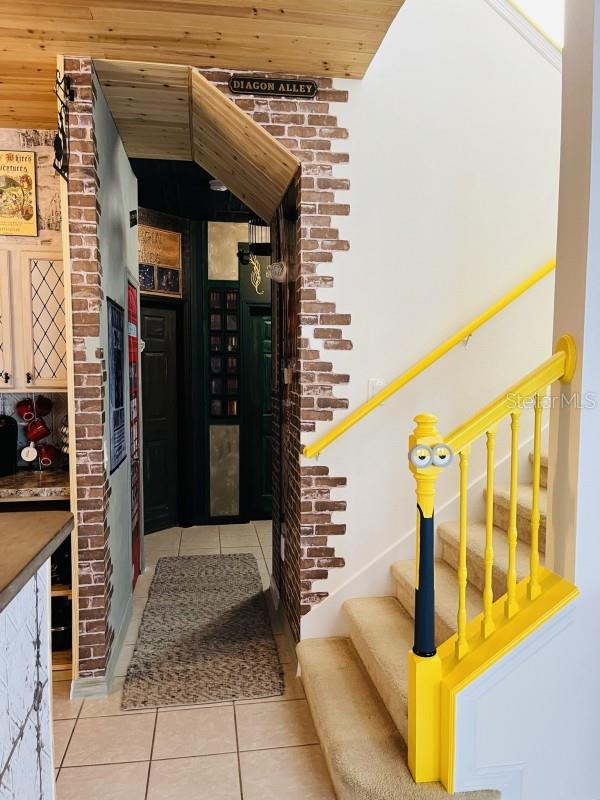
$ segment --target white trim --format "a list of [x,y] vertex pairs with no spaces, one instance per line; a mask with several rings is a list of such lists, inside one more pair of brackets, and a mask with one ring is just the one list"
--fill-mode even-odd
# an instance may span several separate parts
[[[527,762],[493,765],[479,763],[477,745],[477,721],[479,700],[494,687],[499,687],[508,675],[520,669],[533,655],[547,647],[556,637],[564,633],[574,622],[577,603],[571,603],[538,629],[518,646],[459,693],[457,697],[456,724],[457,750],[455,754],[455,793],[485,790],[491,788],[501,791],[503,800],[523,800],[523,786]],[[532,737],[536,733],[532,726]],[[557,687],[547,687],[548,691]]]
[[508,22],[514,30],[518,33],[533,47],[553,66],[562,73],[562,51],[559,45],[547,34],[511,0],[484,0],[487,4]]

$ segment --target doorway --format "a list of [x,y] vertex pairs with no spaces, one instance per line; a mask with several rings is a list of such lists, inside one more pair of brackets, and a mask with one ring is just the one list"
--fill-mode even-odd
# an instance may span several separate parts
[[247,304],[244,309],[242,351],[242,385],[241,460],[242,492],[242,507],[248,520],[270,519],[272,512],[272,400],[271,396],[272,378],[272,332],[271,310],[269,306]]
[[178,374],[177,309],[148,305],[143,303],[141,307],[141,333],[144,346],[142,357],[143,419],[143,465],[145,533],[167,529],[179,524],[178,489]]

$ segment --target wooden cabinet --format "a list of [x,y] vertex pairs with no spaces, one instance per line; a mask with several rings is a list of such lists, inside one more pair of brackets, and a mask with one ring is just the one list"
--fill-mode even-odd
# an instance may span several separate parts
[[0,250],[0,391],[56,391],[65,390],[67,385],[67,360],[63,261],[61,252],[40,248],[35,250]]

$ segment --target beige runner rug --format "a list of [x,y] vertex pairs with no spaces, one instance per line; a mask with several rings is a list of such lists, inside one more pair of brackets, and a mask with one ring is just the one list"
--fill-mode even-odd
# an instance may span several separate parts
[[196,704],[274,696],[283,694],[283,675],[270,623],[257,562],[252,554],[163,557],[158,561],[132,659],[126,675],[122,700],[123,709]]

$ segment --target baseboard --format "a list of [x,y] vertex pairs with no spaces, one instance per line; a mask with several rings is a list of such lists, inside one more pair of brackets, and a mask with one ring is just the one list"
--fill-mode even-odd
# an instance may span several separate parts
[[71,687],[71,699],[80,699],[106,697],[111,692],[114,679],[114,673],[121,651],[132,614],[133,606],[133,596],[130,596],[119,630],[115,636],[108,665],[104,676],[79,678],[73,681]]
[[282,633],[287,643],[289,650],[292,655],[292,665],[294,670],[297,670],[296,645],[296,641],[293,634],[283,606],[280,601],[280,597],[279,592],[274,580],[273,576],[271,576],[271,584],[269,589],[265,593],[266,600],[269,607],[269,612],[272,617],[281,627]]
[[270,577],[270,585],[271,597],[272,601],[275,611],[279,610],[281,600],[280,595],[275,579],[272,574]]

